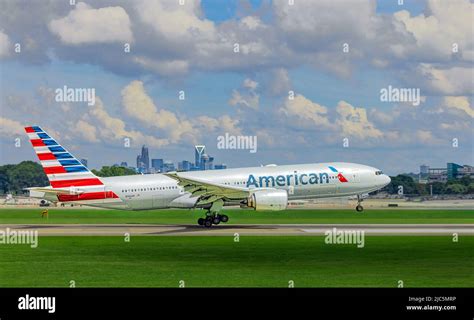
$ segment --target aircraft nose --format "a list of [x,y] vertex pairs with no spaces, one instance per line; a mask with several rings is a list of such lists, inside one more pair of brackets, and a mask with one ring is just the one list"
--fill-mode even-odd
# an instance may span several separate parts
[[383,177],[383,186],[384,186],[388,185],[391,181],[391,178],[387,175],[384,174]]

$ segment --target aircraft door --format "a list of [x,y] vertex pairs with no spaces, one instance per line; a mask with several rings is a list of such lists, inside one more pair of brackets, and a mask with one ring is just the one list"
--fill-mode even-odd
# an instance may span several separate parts
[[355,183],[361,182],[360,181],[360,172],[358,170],[354,170],[350,175],[351,179],[350,178],[350,182]]
[[152,198],[152,207],[155,208],[161,208],[165,207],[165,198],[161,197],[158,195],[153,195]]

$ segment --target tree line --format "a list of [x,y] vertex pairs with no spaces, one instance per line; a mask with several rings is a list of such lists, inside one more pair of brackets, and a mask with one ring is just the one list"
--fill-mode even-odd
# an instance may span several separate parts
[[[24,161],[17,164],[9,164],[0,166],[0,193],[5,194],[10,193],[18,195],[26,193],[24,189],[30,187],[35,187],[48,186],[49,182],[45,173],[44,172],[42,167],[39,163],[31,161]],[[136,174],[135,170],[129,168],[116,166],[105,166],[98,170],[92,170],[92,172],[98,176],[103,177],[130,175]]]
[[431,187],[433,195],[445,195],[450,194],[455,195],[470,194],[474,193],[474,180],[467,176],[460,179],[453,179],[449,180],[445,183],[441,182],[435,182],[424,184],[416,182],[413,178],[407,175],[398,175],[391,178],[390,184],[383,189],[390,194],[398,194],[399,186],[403,186],[403,194],[406,195],[425,196],[430,195]]

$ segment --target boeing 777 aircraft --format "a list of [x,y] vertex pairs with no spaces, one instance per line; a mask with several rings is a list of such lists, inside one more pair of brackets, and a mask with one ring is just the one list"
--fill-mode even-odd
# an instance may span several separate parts
[[223,206],[235,205],[256,210],[283,210],[287,208],[288,200],[357,196],[356,211],[363,211],[361,194],[381,189],[390,182],[390,178],[378,169],[364,165],[339,162],[277,166],[273,165],[258,167],[205,171],[177,172],[158,174],[122,176],[102,178],[95,175],[38,126],[30,126],[25,129],[44,170],[50,182],[50,186],[29,188],[30,196],[55,202],[70,203],[115,209],[142,210],[173,208],[205,208],[206,216],[198,220],[199,225],[210,227],[215,224],[228,222],[228,217],[220,212]]

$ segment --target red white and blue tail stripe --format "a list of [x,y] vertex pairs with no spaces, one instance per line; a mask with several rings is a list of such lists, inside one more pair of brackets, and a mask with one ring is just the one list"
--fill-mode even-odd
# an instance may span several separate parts
[[48,134],[38,126],[30,126],[25,128],[35,152],[51,185],[52,190],[57,189],[71,189],[71,194],[58,193],[58,201],[64,201],[97,200],[111,198],[119,198],[112,191],[105,192],[104,183],[76,158],[58,143]]

